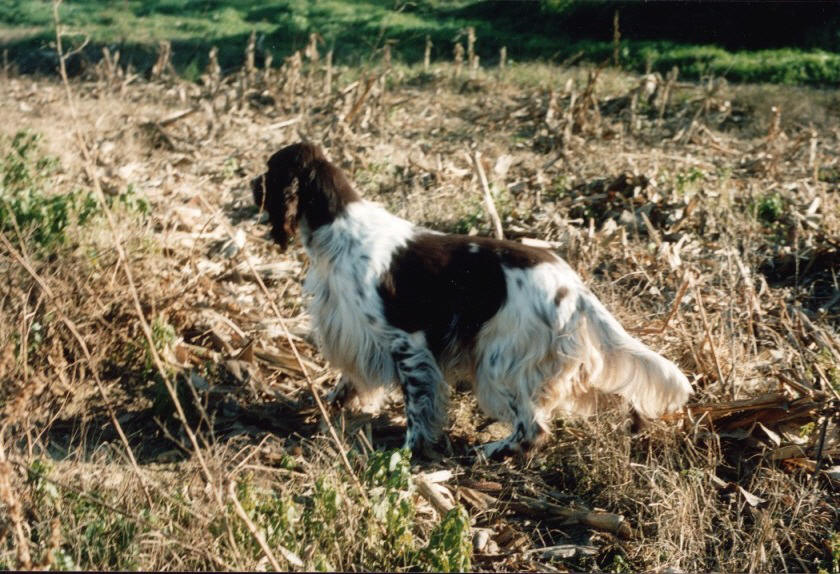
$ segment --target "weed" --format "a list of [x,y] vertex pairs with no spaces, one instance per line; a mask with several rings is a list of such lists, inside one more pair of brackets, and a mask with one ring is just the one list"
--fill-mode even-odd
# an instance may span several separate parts
[[559,201],[566,197],[569,192],[569,187],[567,179],[565,175],[559,175],[552,183],[550,187],[548,187],[544,193],[544,198],[549,201]]
[[765,225],[770,226],[778,222],[782,217],[784,210],[784,203],[782,197],[777,191],[773,193],[764,195],[757,203],[756,214],[758,219]]
[[674,186],[677,193],[682,196],[696,188],[695,184],[703,180],[704,174],[701,170],[696,167],[692,167],[690,170],[679,172],[675,175],[675,184]]
[[4,148],[0,162],[0,230],[7,234],[20,240],[25,240],[28,236],[35,245],[43,250],[65,242],[67,228],[74,224],[81,226],[99,212],[93,194],[79,191],[55,194],[49,194],[44,190],[49,188],[49,181],[57,169],[57,160],[41,155],[39,148],[40,136],[27,131],[18,131],[9,142],[2,142]]
[[[174,327],[161,317],[155,317],[150,324],[152,343],[156,352],[159,355],[167,348],[173,344],[176,338],[176,332]],[[143,339],[143,345],[145,352],[145,364],[144,371],[148,375],[155,371],[156,367],[153,358],[152,351],[147,340]]]
[[840,574],[840,533],[834,532],[824,542],[829,555],[829,560],[822,560],[822,566],[817,569],[818,574]]
[[[301,518],[302,512],[300,506],[290,498],[255,486],[252,481],[253,477],[249,473],[237,482],[236,491],[237,498],[248,516],[263,533],[270,547],[281,545],[295,552],[299,551],[299,545],[303,545]],[[230,519],[235,540],[238,547],[258,559],[262,554],[261,548],[245,525],[235,519]],[[224,522],[235,515],[232,506],[229,505],[227,515],[216,519],[210,526],[211,533],[218,536],[225,532]]]
[[628,561],[621,553],[616,553],[612,559],[612,563],[608,571],[618,574],[628,573],[634,571],[631,564]]
[[812,435],[816,428],[816,423],[812,421],[808,423],[801,426],[799,430],[799,436],[803,438],[807,438]]
[[469,516],[459,504],[449,511],[444,517],[440,524],[433,530],[428,543],[421,553],[428,569],[432,571],[447,572],[465,572],[470,570],[471,565],[472,547]]
[[115,208],[129,214],[139,214],[144,216],[149,214],[150,210],[150,205],[148,201],[138,195],[136,189],[132,184],[128,184],[125,190],[115,196],[106,196],[110,208]]
[[[46,333],[46,328],[53,317],[51,313],[45,313],[41,320],[33,320],[29,327],[28,333],[26,339],[27,343],[26,354],[27,357],[33,357],[41,346],[44,340]],[[14,343],[14,354],[16,358],[20,359],[24,349],[21,347],[22,338],[19,332],[12,333],[12,339]]]
[[475,230],[477,230],[484,220],[484,215],[480,206],[478,204],[465,215],[458,219],[454,224],[454,232],[460,234],[466,235]]
[[[51,181],[59,166],[57,159],[42,154],[40,147],[40,135],[25,131],[18,131],[9,141],[0,141],[3,148],[0,160],[0,231],[18,240],[22,240],[37,247],[40,255],[49,253],[67,243],[67,232],[72,227],[83,227],[92,223],[102,212],[93,192],[78,190],[62,193],[50,193]],[[133,186],[129,185],[124,192],[107,197],[108,205],[127,213],[148,214],[149,203],[138,196]]]
[[[372,454],[364,474],[365,483],[368,487],[371,500],[371,512],[374,519],[369,525],[367,535],[374,542],[372,546],[379,562],[383,564],[391,563],[388,556],[400,563],[407,563],[415,548],[413,532],[415,510],[411,498],[413,488],[410,472],[410,452],[404,449],[391,451],[378,451]],[[377,524],[384,527],[381,531]]]
[[189,64],[185,67],[181,73],[181,76],[187,81],[193,83],[198,83],[202,73],[199,63],[199,58],[196,57],[190,60]]
[[[82,497],[75,493],[59,491],[48,479],[53,466],[41,459],[36,459],[30,466],[27,480],[41,509],[47,512],[40,518],[48,518],[50,514],[60,514],[63,545],[54,551],[53,560],[58,567],[65,570],[88,569],[103,569],[128,570],[138,567],[139,543],[138,536],[140,532],[136,522],[92,501],[102,497],[97,488],[87,491],[87,496]],[[45,525],[50,521],[42,519],[31,535],[33,542],[42,544],[47,537]]]
[[[346,543],[347,529],[352,529],[358,547],[359,562],[369,569],[393,569],[422,561],[421,556],[437,556],[441,564],[469,565],[462,558],[464,550],[455,547],[455,534],[462,533],[464,527],[450,521],[419,556],[416,551],[415,518],[410,469],[410,452],[401,450],[372,453],[362,474],[372,504],[355,517],[348,517],[342,508],[355,505],[360,501],[348,499],[342,488],[343,476],[326,473],[312,478],[306,495],[291,497],[283,493],[282,487],[271,489],[255,487],[252,475],[245,475],[237,483],[236,492],[241,505],[253,523],[264,535],[270,547],[280,545],[303,557],[309,569],[328,571],[337,569],[335,549]],[[257,559],[262,555],[261,549],[246,526],[238,521],[234,529],[234,538],[238,547]],[[211,532],[219,537],[225,532],[224,520],[221,516],[211,526]],[[233,516],[233,509],[229,508],[228,516]],[[469,539],[467,522],[465,535]]]

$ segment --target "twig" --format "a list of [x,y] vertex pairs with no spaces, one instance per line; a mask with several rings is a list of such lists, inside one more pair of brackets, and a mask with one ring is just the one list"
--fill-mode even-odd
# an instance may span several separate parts
[[414,476],[415,485],[416,483],[418,493],[431,503],[434,508],[443,516],[455,506],[439,493],[436,490],[430,482],[425,479],[422,475]]
[[[262,533],[258,530],[241,505],[235,493],[233,479],[228,483],[228,496],[234,507],[236,513],[246,526],[261,548],[263,552],[270,562],[275,571],[279,572],[284,570],[280,565],[267,543]],[[300,558],[291,551],[279,544],[275,544],[275,546],[289,563],[297,567],[303,567],[304,565]]]
[[497,239],[504,239],[502,224],[494,203],[490,190],[485,172],[481,163],[481,152],[475,151],[471,157],[471,159],[483,190],[483,195],[485,206],[494,228]]
[[553,503],[523,496],[518,500],[509,502],[509,507],[518,512],[534,517],[543,518],[547,515],[563,519],[566,524],[582,524],[598,530],[602,530],[614,533],[623,538],[632,538],[633,534],[632,528],[623,516],[613,513],[601,511],[577,510],[563,507]]
[[84,339],[73,321],[66,316],[54,293],[26,259],[17,251],[2,231],[0,231],[0,240],[6,249],[30,275],[39,286],[42,292],[49,298],[61,320],[76,340],[91,369],[95,384],[108,412],[110,418],[127,452],[132,468],[140,481],[141,487],[151,508],[152,500],[144,475],[140,469],[123,429],[117,418],[103,384],[99,376],[98,368],[94,366],[94,362]]
[[[709,343],[719,382],[723,386],[725,383],[716,348],[712,337],[711,332],[703,304],[701,294],[695,284],[693,286],[706,337]],[[734,400],[734,387],[730,391],[730,398]]]
[[[213,486],[214,480],[200,449],[196,436],[187,422],[187,418],[168,373],[156,348],[150,326],[144,315],[135,284],[132,271],[127,258],[113,214],[104,195],[89,147],[79,128],[78,113],[67,74],[61,40],[59,10],[61,0],[53,0],[53,16],[56,33],[56,49],[59,56],[59,70],[65,90],[71,115],[75,120],[75,133],[85,164],[85,168],[91,181],[100,207],[105,214],[113,238],[114,246],[126,277],[128,290],[131,296],[140,325],[147,343],[152,360],[162,379],[191,444],[208,483]],[[218,489],[213,487],[220,509],[224,510],[222,496]],[[83,342],[80,336],[74,333],[81,342]],[[129,451],[132,460],[134,455]]]
[[[306,381],[310,391],[325,422],[329,433],[339,452],[343,463],[366,503],[370,503],[367,493],[353,470],[347,457],[345,448],[330,420],[328,412],[323,403],[311,377],[286,325],[284,318],[265,285],[252,263],[245,253],[245,247],[242,249],[243,258],[272,308],[277,318],[295,358]],[[232,239],[234,232],[227,221],[219,219]],[[203,197],[197,196],[207,209],[212,210]]]
[[813,475],[814,481],[814,486],[816,486],[816,479],[818,476],[823,462],[827,428],[829,422],[830,416],[828,412],[823,413],[823,420],[817,445],[816,461]]

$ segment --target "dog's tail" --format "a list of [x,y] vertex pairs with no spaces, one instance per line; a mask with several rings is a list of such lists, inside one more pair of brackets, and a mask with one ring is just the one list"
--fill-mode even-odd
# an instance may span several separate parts
[[602,392],[618,394],[628,400],[636,411],[646,417],[655,418],[664,413],[680,409],[693,391],[686,377],[674,363],[654,352],[641,342],[631,337],[595,296],[587,292],[579,300],[580,310],[584,318],[583,328],[594,347],[600,351],[592,354],[588,365],[590,385]]

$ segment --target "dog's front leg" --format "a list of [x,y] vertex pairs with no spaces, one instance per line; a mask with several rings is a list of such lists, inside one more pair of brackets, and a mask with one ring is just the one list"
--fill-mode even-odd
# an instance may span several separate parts
[[421,331],[410,335],[406,333],[396,337],[392,345],[392,354],[395,364],[399,381],[404,395],[407,424],[406,437],[404,446],[419,454],[434,446],[439,440],[447,419],[448,389],[436,360],[426,344],[425,337]]
[[385,398],[385,388],[379,383],[370,384],[356,375],[351,375],[344,371],[335,387],[327,396],[327,403],[338,408],[348,408],[352,411],[370,414],[375,414],[380,410],[382,403]]

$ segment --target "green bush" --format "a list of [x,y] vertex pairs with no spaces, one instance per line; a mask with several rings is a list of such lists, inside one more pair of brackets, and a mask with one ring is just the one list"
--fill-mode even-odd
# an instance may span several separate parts
[[771,225],[779,221],[783,215],[785,206],[782,197],[777,193],[772,193],[764,196],[760,199],[757,205],[757,216],[760,221],[766,225]]
[[67,228],[74,224],[83,225],[99,212],[96,201],[90,192],[48,193],[50,180],[57,170],[57,160],[40,154],[39,145],[40,137],[27,131],[19,131],[8,141],[3,141],[0,159],[0,231],[12,238],[18,238],[18,232],[24,240],[28,238],[39,248],[48,248],[65,242]]
[[448,512],[432,533],[428,543],[420,555],[424,558],[426,568],[433,571],[448,572],[465,572],[470,570],[472,550],[472,546],[469,517],[465,510],[459,505]]

